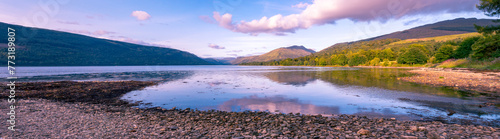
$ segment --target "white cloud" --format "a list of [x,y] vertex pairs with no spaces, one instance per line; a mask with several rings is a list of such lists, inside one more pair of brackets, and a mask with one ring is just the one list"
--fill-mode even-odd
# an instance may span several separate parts
[[96,36],[100,36],[112,34],[115,34],[115,32],[102,30],[93,31],[92,33],[92,31],[84,30],[76,30],[60,29],[63,31],[74,33],[87,35]]
[[143,11],[133,11],[131,15],[132,16],[134,17],[138,20],[147,20],[151,18],[151,17],[147,12]]
[[441,12],[453,13],[477,11],[474,6],[479,2],[476,0],[407,0],[403,1],[385,0],[314,0],[311,4],[307,3],[300,3],[295,7],[306,7],[301,13],[288,15],[284,16],[280,14],[269,17],[264,16],[261,19],[248,21],[242,21],[233,23],[232,19],[232,15],[228,13],[221,15],[217,12],[212,13],[214,18],[220,26],[232,31],[254,35],[261,33],[266,33],[278,35],[283,35],[286,33],[293,33],[299,29],[307,29],[314,25],[334,24],[337,20],[348,19],[355,21],[380,21],[384,22],[390,19],[398,19],[404,16],[438,13]]

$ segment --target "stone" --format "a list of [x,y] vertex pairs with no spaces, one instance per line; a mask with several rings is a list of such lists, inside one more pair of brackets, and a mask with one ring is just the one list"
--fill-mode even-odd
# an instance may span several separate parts
[[370,133],[370,131],[369,130],[361,129],[357,131],[357,134],[364,135],[369,135]]

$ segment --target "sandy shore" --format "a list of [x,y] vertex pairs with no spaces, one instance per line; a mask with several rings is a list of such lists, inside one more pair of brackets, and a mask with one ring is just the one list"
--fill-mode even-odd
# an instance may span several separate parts
[[[156,108],[144,109],[133,108],[131,104],[117,100],[120,96],[128,90],[139,89],[156,83],[148,82],[53,82],[49,83],[30,83],[24,84],[25,88],[20,88],[19,95],[21,100],[17,102],[18,109],[16,126],[19,131],[13,132],[7,130],[7,122],[0,130],[0,137],[5,138],[146,138],[182,138],[186,137],[201,138],[355,138],[359,137],[376,138],[471,138],[479,137],[496,138],[500,137],[500,128],[474,125],[445,124],[438,122],[400,121],[396,119],[370,118],[362,116],[338,115],[331,117],[325,117],[318,115],[274,114],[262,112],[240,112],[200,111]],[[9,103],[3,99],[0,103],[0,113],[7,113]],[[72,89],[63,91],[56,91],[58,87],[72,87]],[[94,99],[71,99],[79,97],[89,97]],[[0,119],[7,119],[6,114],[0,114]],[[78,92],[90,88],[90,91]]]

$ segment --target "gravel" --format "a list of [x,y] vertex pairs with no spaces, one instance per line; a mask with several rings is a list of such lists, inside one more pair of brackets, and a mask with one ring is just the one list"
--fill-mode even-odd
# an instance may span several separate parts
[[[69,102],[64,99],[56,99],[31,97],[18,99],[16,106],[16,132],[7,130],[7,122],[0,130],[0,138],[406,138],[410,139],[415,138],[500,138],[500,128],[475,125],[446,124],[439,122],[401,121],[396,118],[368,118],[364,116],[344,115],[336,115],[329,117],[318,115],[286,114],[273,114],[265,112],[248,112],[200,111],[189,109],[166,109],[159,107],[144,109],[135,108],[130,105],[118,105],[112,101],[73,101]],[[6,113],[10,104],[5,100],[0,100],[0,113]],[[8,119],[7,115],[0,114],[0,119]],[[94,83],[102,85],[98,81]],[[73,85],[79,85],[72,82]]]

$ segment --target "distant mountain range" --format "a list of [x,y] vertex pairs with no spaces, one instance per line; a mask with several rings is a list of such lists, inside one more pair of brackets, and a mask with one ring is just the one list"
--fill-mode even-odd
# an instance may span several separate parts
[[210,63],[217,65],[229,65],[231,64],[230,61],[237,59],[233,57],[224,57],[222,58],[204,58],[204,60]]
[[280,60],[290,58],[296,58],[309,55],[316,52],[314,50],[308,49],[303,46],[299,46],[295,45],[296,46],[285,47],[276,49],[264,54],[256,56],[243,57],[239,57],[234,60],[230,61],[231,64],[238,64],[252,62],[265,62],[269,61]]
[[[0,28],[7,30],[8,27],[15,29],[16,37],[16,66],[107,66],[130,65],[211,65],[212,63],[206,61],[190,53],[174,49],[161,47],[147,46],[123,42],[97,38],[76,34],[52,30],[27,27],[3,23],[0,22]],[[0,59],[0,65],[7,65],[7,33],[0,33],[0,38],[5,38],[0,40],[1,57],[6,57]]]

